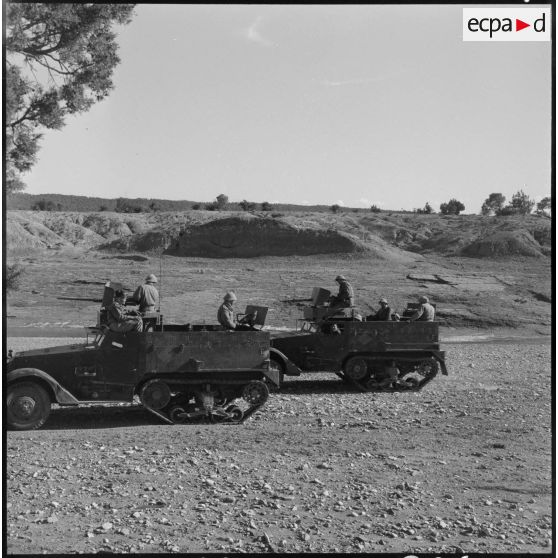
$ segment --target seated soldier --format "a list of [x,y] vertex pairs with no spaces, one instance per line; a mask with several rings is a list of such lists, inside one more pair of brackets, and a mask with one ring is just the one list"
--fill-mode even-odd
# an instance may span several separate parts
[[143,322],[141,317],[136,310],[129,311],[125,309],[126,295],[123,290],[117,290],[114,295],[114,299],[112,303],[107,309],[108,326],[111,331],[120,332],[125,332],[134,331],[141,332],[143,329]]
[[350,308],[354,306],[354,291],[352,286],[343,275],[338,275],[335,280],[339,285],[339,290],[338,294],[330,297],[330,307],[333,311],[333,309],[345,308]]
[[159,302],[159,294],[155,285],[157,282],[157,277],[153,274],[149,274],[145,280],[145,284],[139,286],[131,297],[132,300],[139,304],[139,311],[143,314],[147,312],[154,312]]
[[387,299],[383,297],[379,300],[380,308],[376,313],[371,315],[366,318],[366,321],[388,321],[392,319],[392,312],[387,300]]
[[424,296],[420,296],[419,301],[420,305],[416,312],[411,316],[409,317],[409,321],[434,321],[435,314],[435,310],[433,306],[429,302],[428,297]]
[[217,316],[219,322],[225,329],[232,330],[254,330],[253,324],[256,316],[252,314],[244,316],[240,321],[237,321],[234,311],[233,305],[237,298],[234,292],[230,291],[225,294],[223,302],[219,308]]

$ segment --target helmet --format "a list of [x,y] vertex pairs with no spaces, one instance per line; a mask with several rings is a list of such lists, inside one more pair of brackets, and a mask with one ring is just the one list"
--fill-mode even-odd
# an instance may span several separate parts
[[151,283],[156,283],[158,282],[157,278],[154,274],[150,274],[146,277],[145,281],[146,283],[150,282]]
[[225,294],[224,299],[226,301],[236,301],[237,299],[237,298],[234,292],[230,291]]
[[384,297],[382,297],[379,301],[379,303],[383,303],[388,304],[388,302],[386,298]]
[[424,296],[420,296],[419,298],[419,302],[424,303],[428,303],[429,301],[428,297]]
[[340,281],[346,281],[346,278],[342,275],[338,275],[335,279],[335,281],[339,282]]

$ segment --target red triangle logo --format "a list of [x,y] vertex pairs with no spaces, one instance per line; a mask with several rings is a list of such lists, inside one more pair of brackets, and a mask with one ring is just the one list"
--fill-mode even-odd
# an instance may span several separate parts
[[519,31],[526,28],[526,27],[530,27],[530,24],[526,23],[523,21],[519,19],[516,19],[516,31]]

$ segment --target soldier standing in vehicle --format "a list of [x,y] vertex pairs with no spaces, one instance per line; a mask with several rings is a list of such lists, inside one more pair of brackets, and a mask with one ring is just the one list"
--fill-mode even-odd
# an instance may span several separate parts
[[143,331],[143,320],[136,310],[129,311],[125,308],[126,294],[121,290],[117,290],[114,295],[114,299],[111,305],[107,308],[108,326],[111,331],[120,332],[124,332],[135,331],[139,332]]
[[339,275],[334,279],[339,285],[339,291],[337,295],[333,295],[330,299],[330,308],[350,308],[354,306],[354,291],[352,285],[348,281],[343,275]]
[[420,305],[416,312],[411,316],[409,317],[409,321],[434,321],[435,314],[435,310],[433,306],[429,302],[428,297],[424,296],[420,296],[418,300],[419,300]]
[[379,301],[380,309],[374,314],[367,317],[365,321],[387,321],[391,320],[392,311],[386,298],[382,297]]
[[225,329],[232,330],[253,330],[252,321],[255,317],[254,315],[247,315],[239,322],[236,318],[234,311],[233,305],[237,298],[234,292],[230,291],[224,295],[223,302],[219,308],[217,316],[219,322]]
[[158,281],[156,276],[153,274],[149,274],[145,280],[145,284],[139,286],[134,293],[131,299],[139,304],[139,311],[143,314],[147,312],[154,312],[159,302],[159,294],[155,285]]

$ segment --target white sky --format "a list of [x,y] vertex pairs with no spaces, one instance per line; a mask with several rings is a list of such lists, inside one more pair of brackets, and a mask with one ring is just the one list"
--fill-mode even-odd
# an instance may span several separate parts
[[45,131],[37,165],[26,177],[27,193],[59,193],[115,198],[120,196],[210,201],[223,192],[232,201],[341,204],[357,208],[376,204],[391,209],[423,207],[427,200],[435,207],[455,196],[464,203],[467,212],[478,212],[484,199],[492,192],[502,192],[508,199],[520,188],[536,199],[550,194],[551,150],[551,42],[462,42],[462,6],[332,5],[285,6],[231,5],[138,5],[133,23],[120,29],[119,39],[121,63],[114,73],[115,90],[86,114],[70,117],[62,131]]

